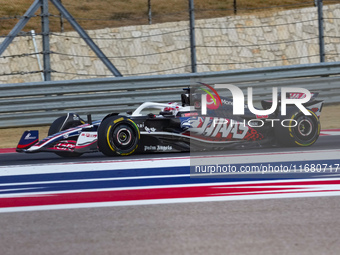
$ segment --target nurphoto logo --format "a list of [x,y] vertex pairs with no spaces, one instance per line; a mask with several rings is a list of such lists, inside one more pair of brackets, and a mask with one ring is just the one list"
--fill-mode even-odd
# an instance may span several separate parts
[[[281,90],[281,115],[286,116],[286,108],[287,104],[293,104],[305,114],[303,115],[311,115],[311,113],[302,105],[310,100],[312,96],[310,92],[306,89],[302,88],[282,87]],[[233,115],[244,115],[244,106],[245,98],[242,90],[234,85],[228,84],[216,84],[215,87],[217,89],[229,89],[232,94],[233,98]],[[253,91],[252,87],[248,87],[248,94],[247,98],[248,108],[253,114],[258,115],[269,115],[274,113],[277,108],[278,102],[278,89],[275,87],[272,88],[272,105],[270,109],[263,110],[255,109],[253,102]],[[207,112],[207,96],[202,94],[201,99],[201,114],[206,116]],[[287,93],[301,93],[305,95],[304,97],[296,98],[287,98]],[[215,93],[218,99],[221,101],[220,96],[216,93]]]
[[[303,104],[309,101],[312,97],[311,93],[307,89],[301,88],[285,87],[281,87],[281,115],[284,116],[286,115],[287,111],[286,109],[287,105],[294,105],[305,115],[311,115],[311,113],[305,108]],[[281,121],[278,119],[268,119],[267,117],[271,114],[275,112],[278,106],[278,88],[273,86],[272,91],[272,104],[270,109],[265,109],[261,110],[254,107],[253,100],[253,91],[252,87],[247,87],[247,107],[253,115],[260,116],[256,120],[258,124],[252,125],[253,120],[248,121],[248,126],[254,127],[259,127],[258,121],[262,122],[262,126],[264,125],[264,121],[271,122],[272,128],[275,121]],[[233,115],[244,115],[245,103],[245,97],[241,89],[234,85],[228,84],[216,84],[215,87],[217,89],[227,89],[231,92],[233,99]],[[201,94],[201,115],[207,115],[207,96],[209,95],[213,101],[216,106],[216,100],[210,92],[209,94]],[[280,124],[284,127],[294,127],[297,125],[297,121],[293,119],[283,119]],[[210,89],[212,89],[220,103],[222,104],[222,100],[216,90],[209,86]],[[219,123],[228,120],[221,120],[217,119],[216,122],[214,119],[214,126],[218,124],[226,124],[224,123]],[[287,94],[298,94],[304,96],[295,97],[291,97],[287,98]],[[263,116],[264,120],[260,120]],[[289,123],[288,125],[285,123]]]

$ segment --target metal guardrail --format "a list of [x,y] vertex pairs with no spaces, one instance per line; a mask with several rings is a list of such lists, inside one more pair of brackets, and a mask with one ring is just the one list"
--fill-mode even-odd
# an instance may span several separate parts
[[320,92],[319,98],[323,99],[326,104],[340,103],[340,62],[312,64],[266,68],[262,68],[217,72],[151,76],[133,77],[117,77],[101,79],[97,79],[62,81],[10,84],[0,84],[0,128],[50,124],[56,118],[68,112],[75,112],[81,115],[92,114],[94,119],[99,119],[111,112],[124,112],[134,110],[137,106],[146,101],[165,102],[180,101],[181,89],[200,82],[211,84],[220,83],[231,83],[244,90],[248,87],[253,87],[254,100],[258,101],[266,97],[271,98],[272,87],[281,87],[286,86],[306,88],[311,91],[316,90]]

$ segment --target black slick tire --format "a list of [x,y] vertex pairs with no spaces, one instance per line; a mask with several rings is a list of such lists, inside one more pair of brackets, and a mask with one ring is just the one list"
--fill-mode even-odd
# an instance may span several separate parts
[[[316,142],[319,136],[321,127],[319,119],[313,111],[308,110],[311,115],[304,115],[299,109],[295,108],[289,108],[286,116],[280,116],[280,122],[275,122],[275,136],[278,143],[283,146],[293,147],[294,146],[310,146]],[[283,120],[286,127],[282,126],[282,122]]]
[[117,156],[115,155],[125,156],[133,154],[137,149],[139,144],[140,138],[140,133],[138,128],[136,124],[130,119],[126,117],[122,116],[110,116],[103,120],[99,127],[98,132],[98,148],[104,155],[109,156]]

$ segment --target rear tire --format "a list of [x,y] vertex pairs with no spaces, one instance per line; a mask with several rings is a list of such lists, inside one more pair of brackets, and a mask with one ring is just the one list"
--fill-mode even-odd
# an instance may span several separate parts
[[[74,120],[68,123],[67,124],[67,125],[63,127],[63,125],[68,116],[69,115],[63,115],[55,120],[51,125],[48,132],[48,136],[52,135],[67,129],[81,125],[85,123],[84,121],[80,119],[78,120]],[[61,151],[59,152],[55,152],[55,154],[61,157],[65,157],[67,158],[74,157],[78,157],[82,155],[82,153],[70,152],[65,151]]]
[[[292,147],[293,146],[310,146],[315,143],[319,136],[321,127],[319,119],[312,111],[308,110],[311,114],[310,116],[304,115],[299,109],[295,108],[288,109],[287,116],[281,116],[280,121],[275,124],[275,136],[277,140],[280,145]],[[284,127],[281,125],[281,121],[285,119],[289,119],[291,120],[288,125],[287,120],[284,124],[292,127]]]
[[140,139],[140,135],[139,130],[137,126],[131,119],[121,116],[112,116],[103,120],[99,127],[98,132],[98,148],[104,155],[109,156],[114,156],[118,155],[125,156],[133,154],[137,150]]

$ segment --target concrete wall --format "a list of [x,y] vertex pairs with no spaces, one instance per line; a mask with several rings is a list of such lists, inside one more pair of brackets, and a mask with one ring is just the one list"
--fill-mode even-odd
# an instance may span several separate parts
[[[297,64],[312,63],[319,63],[318,24],[316,7],[274,12],[253,15],[231,16],[227,17],[201,20],[196,20],[197,63],[199,72]],[[116,28],[107,28],[88,32],[93,39],[121,73],[125,76],[142,74],[147,75],[191,72],[188,21]],[[76,32],[54,34],[50,37],[51,51],[69,55],[51,54],[51,66],[56,72],[52,74],[52,80],[79,79],[113,76],[79,36]],[[326,61],[340,61],[340,4],[324,6],[325,28]],[[27,72],[39,70],[36,55],[11,58],[0,58],[0,74],[8,74],[14,72]],[[15,55],[26,53],[35,53],[31,36],[17,37],[2,56]],[[41,74],[0,75],[0,83],[16,83],[36,81],[42,81]],[[37,36],[38,51],[42,51],[40,36]],[[83,57],[73,57],[79,54]]]

